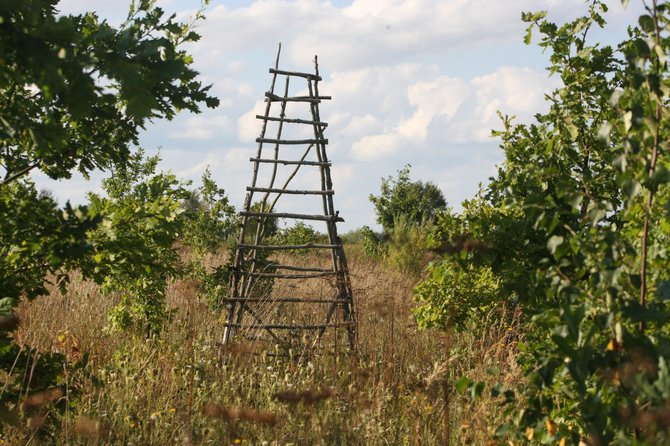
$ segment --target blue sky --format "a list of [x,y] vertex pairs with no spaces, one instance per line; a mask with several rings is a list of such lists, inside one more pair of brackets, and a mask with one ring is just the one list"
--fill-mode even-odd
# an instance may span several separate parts
[[[378,193],[381,177],[393,175],[406,164],[412,164],[411,177],[438,184],[450,204],[458,209],[460,202],[476,194],[479,182],[485,182],[502,158],[497,141],[489,137],[491,128],[499,128],[497,110],[526,122],[546,107],[542,96],[559,84],[545,72],[548,56],[537,47],[523,45],[525,24],[519,19],[522,11],[548,10],[550,18],[559,23],[574,17],[587,9],[583,0],[242,0],[234,1],[213,1],[206,7],[206,20],[196,26],[203,39],[189,48],[195,58],[195,67],[221,100],[221,107],[198,115],[180,114],[174,121],[153,123],[142,136],[142,144],[150,154],[160,150],[163,167],[186,179],[197,180],[207,165],[237,207],[242,204],[253,166],[247,160],[255,153],[260,124],[253,116],[263,107],[262,99],[271,79],[266,69],[273,65],[278,41],[283,43],[281,68],[310,71],[313,55],[318,54],[323,81],[320,91],[334,99],[321,107],[321,118],[331,124],[326,131],[333,168],[335,205],[346,221],[340,230],[352,229],[365,224],[375,226],[369,194]],[[636,20],[641,8],[635,0],[625,11],[618,0],[611,0],[608,30],[592,34],[598,41],[615,42],[625,35],[626,25]],[[126,1],[93,0],[62,0],[59,6],[63,14],[93,10],[113,22],[125,18]],[[52,183],[37,175],[38,184],[52,190],[60,199],[85,202],[85,191],[98,189],[100,174],[88,182],[78,177],[68,182]],[[201,4],[195,0],[161,0],[160,6],[186,20]],[[288,201],[285,205],[299,207],[301,203]]]

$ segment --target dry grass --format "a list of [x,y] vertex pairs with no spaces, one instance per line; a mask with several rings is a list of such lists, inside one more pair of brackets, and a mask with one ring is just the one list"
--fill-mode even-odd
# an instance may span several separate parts
[[[486,398],[472,406],[445,384],[467,372],[473,379],[494,380],[485,370],[494,366],[502,370],[500,378],[512,387],[519,375],[514,362],[514,328],[495,322],[461,335],[418,330],[411,314],[413,303],[411,292],[418,278],[385,269],[352,246],[348,253],[359,323],[359,350],[357,355],[327,355],[301,359],[273,356],[251,344],[227,346],[220,364],[217,359],[222,331],[222,315],[211,311],[198,292],[198,283],[183,281],[171,285],[167,304],[176,311],[159,339],[146,339],[131,333],[110,333],[107,329],[106,313],[115,303],[113,296],[101,296],[94,285],[76,278],[64,296],[57,292],[21,306],[21,325],[14,336],[25,348],[38,352],[60,352],[66,355],[61,394],[53,401],[45,397],[41,409],[23,414],[18,426],[2,430],[6,444],[49,444],[200,445],[209,444],[290,445],[385,445],[484,444],[498,410],[492,400]],[[85,354],[90,357],[86,366],[77,370],[70,366]]]

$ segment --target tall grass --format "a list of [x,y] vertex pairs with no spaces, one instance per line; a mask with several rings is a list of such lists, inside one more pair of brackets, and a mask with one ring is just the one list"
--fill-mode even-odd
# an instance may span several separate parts
[[[172,284],[166,300],[175,313],[159,337],[149,339],[130,333],[114,333],[107,330],[106,312],[115,304],[113,296],[101,296],[95,286],[76,277],[65,295],[57,291],[21,307],[22,324],[15,335],[25,350],[37,353],[58,352],[64,354],[61,393],[55,393],[27,411],[25,395],[31,394],[29,387],[17,401],[18,424],[0,427],[5,444],[47,444],[202,445],[206,444],[293,445],[416,445],[482,443],[497,410],[493,401],[485,399],[473,406],[454,393],[448,383],[464,372],[487,380],[486,368],[497,366],[510,385],[519,378],[514,363],[512,326],[496,327],[489,331],[478,329],[460,336],[432,331],[419,331],[411,315],[416,275],[389,269],[363,254],[358,246],[350,246],[348,253],[359,323],[359,349],[357,354],[329,354],[307,358],[272,356],[272,352],[250,344],[227,346],[219,362],[219,343],[222,332],[222,315],[211,310],[196,281],[180,281]],[[224,256],[211,261],[223,263]]]

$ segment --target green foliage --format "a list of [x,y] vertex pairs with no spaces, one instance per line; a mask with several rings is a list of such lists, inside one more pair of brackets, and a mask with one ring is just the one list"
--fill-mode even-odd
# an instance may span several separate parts
[[200,102],[214,108],[218,102],[196,78],[197,72],[190,68],[191,58],[179,45],[199,39],[190,27],[174,21],[174,15],[166,18],[162,9],[155,6],[155,1],[142,1],[131,9],[128,19],[119,28],[115,28],[92,13],[76,16],[56,16],[56,0],[7,0],[0,5],[0,52],[2,59],[0,66],[0,160],[5,172],[1,185],[24,175],[37,167],[53,179],[69,178],[74,169],[85,174],[97,168],[108,168],[128,158],[131,145],[137,143],[138,131],[148,119],[173,117],[177,108],[198,112]]
[[237,228],[237,221],[234,208],[226,197],[224,189],[218,187],[216,183],[211,177],[211,172],[207,169],[202,176],[202,184],[198,190],[193,191],[184,204],[186,212],[186,223],[183,234],[183,242],[194,250],[198,257],[207,252],[214,252],[226,242],[234,233]]
[[[319,233],[312,227],[304,222],[298,221],[292,226],[280,229],[267,243],[282,245],[303,245],[319,243],[319,241],[324,242],[328,239]],[[301,249],[295,249],[287,251],[296,254],[305,254],[310,251],[306,248]]]
[[487,314],[498,301],[499,288],[496,279],[489,267],[476,267],[472,265],[462,266],[455,262],[442,261],[429,265],[428,270],[428,277],[417,286],[413,292],[419,305],[414,313],[420,328],[437,328],[445,331],[448,327],[464,328],[467,321],[471,318]]
[[375,232],[368,226],[364,226],[359,229],[360,237],[360,241],[362,244],[364,252],[369,256],[376,259],[380,259],[385,255],[386,249],[382,235]]
[[212,308],[220,309],[221,301],[227,292],[230,270],[229,265],[219,265],[210,269],[205,267],[205,260],[207,255],[216,254],[222,246],[231,241],[238,224],[238,220],[234,208],[229,202],[224,190],[218,187],[207,168],[202,177],[202,185],[196,190],[190,191],[190,195],[183,203],[185,209],[182,239],[184,244],[192,249],[192,259],[183,269],[182,274],[198,281]]
[[[670,133],[667,91],[670,86],[666,56],[670,47],[667,31],[670,18],[669,4],[653,2],[617,53],[611,47],[588,44],[589,29],[604,25],[605,4],[596,0],[589,2],[588,14],[562,26],[549,22],[543,13],[523,15],[533,28],[537,28],[542,36],[540,45],[551,53],[550,72],[561,77],[563,86],[548,96],[552,108],[529,125],[514,125],[510,118],[503,117],[504,131],[494,133],[501,138],[506,160],[479,199],[466,204],[462,216],[440,221],[437,241],[450,256],[432,270],[432,277],[418,288],[420,298],[427,304],[419,310],[428,326],[458,323],[460,306],[440,314],[458,294],[460,282],[452,280],[471,270],[474,278],[489,268],[501,297],[520,303],[528,326],[521,359],[527,384],[516,392],[497,386],[491,391],[502,398],[511,422],[498,428],[498,438],[517,444],[645,444],[666,444],[670,439],[667,421],[669,344],[667,339],[670,311],[667,300],[670,179],[665,144]],[[461,386],[477,398],[484,389],[476,383],[463,381]]]
[[[190,67],[192,59],[180,46],[198,39],[191,26],[177,23],[151,1],[143,1],[132,7],[127,20],[116,29],[92,13],[78,16],[56,15],[56,0],[8,0],[0,3],[0,196],[0,367],[4,373],[15,367],[13,360],[19,360],[9,334],[19,323],[13,316],[14,307],[21,297],[33,298],[46,293],[50,278],[61,287],[66,286],[69,271],[81,267],[90,275],[99,279],[106,274],[118,278],[122,259],[113,258],[112,238],[116,233],[123,240],[122,228],[110,227],[114,222],[123,222],[138,231],[128,210],[119,207],[98,230],[103,208],[91,213],[84,207],[60,209],[50,196],[37,193],[25,176],[36,168],[54,179],[67,179],[76,170],[86,175],[93,170],[117,167],[122,172],[141,129],[149,119],[172,118],[179,108],[197,112],[201,103],[213,108],[219,103],[196,78],[197,73]],[[43,356],[31,366],[30,375],[45,375],[40,387],[55,383],[58,374],[66,372],[60,358]],[[4,415],[13,391],[26,394],[36,386],[29,381],[10,389],[8,380],[0,399],[0,416]],[[156,209],[141,209],[138,218],[145,223],[153,215],[158,226],[168,217],[160,211],[170,212],[167,205],[158,204]],[[96,256],[107,256],[108,264],[98,257],[90,258],[93,248],[87,239],[89,233],[106,234],[107,240],[97,247]],[[153,261],[141,253],[126,253],[125,261],[145,261],[150,269]],[[154,191],[169,186],[170,180],[165,179],[145,186]],[[149,233],[140,235],[145,239],[153,235],[148,223]],[[59,373],[49,373],[55,364]],[[130,248],[132,240],[124,240]]]
[[57,203],[48,194],[39,194],[32,183],[25,181],[17,181],[0,188],[0,213],[4,218],[0,218],[0,286],[1,292],[0,299],[9,299],[18,300],[22,295],[31,299],[47,292],[45,278],[53,274],[56,283],[64,286],[67,280],[65,272],[76,265],[78,261],[88,253],[90,248],[85,239],[85,232],[96,225],[99,220],[90,215],[86,207],[73,208],[68,203],[64,209],[58,209]]
[[91,232],[90,239],[94,247],[94,255],[84,271],[101,283],[103,292],[120,292],[122,301],[109,317],[114,327],[127,328],[134,325],[144,328],[150,332],[158,332],[167,315],[163,301],[168,281],[177,274],[180,258],[174,246],[182,229],[183,221],[179,216],[185,211],[181,204],[190,194],[173,174],[155,173],[158,157],[151,157],[144,161],[142,151],[131,157],[126,165],[114,172],[113,176],[103,181],[103,189],[108,195],[104,197],[93,193],[89,194],[91,211],[104,219],[97,229]]
[[[21,298],[33,299],[48,292],[48,285],[54,284],[64,290],[68,280],[67,272],[76,266],[81,259],[90,254],[90,246],[86,241],[86,231],[96,226],[99,220],[91,215],[85,207],[72,208],[68,203],[64,209],[58,209],[57,203],[47,194],[39,194],[32,183],[25,181],[16,181],[0,188],[0,266],[0,371],[16,370],[12,378],[7,377],[0,399],[0,419],[4,418],[5,402],[13,400],[24,391],[22,370],[30,364],[25,353],[14,343],[10,333],[21,323],[15,314],[15,308]],[[53,383],[58,374],[51,373],[54,365],[62,372],[62,367],[57,356],[47,355],[34,365],[34,372],[44,378],[42,382],[42,389]]]
[[463,202],[463,212],[458,215],[449,210],[440,214],[428,240],[428,246],[434,252],[442,255],[441,259],[433,261],[428,270],[429,277],[417,286],[414,296],[418,304],[415,315],[420,326],[439,328],[445,330],[453,327],[459,330],[466,328],[469,319],[479,320],[495,305],[516,305],[519,301],[530,302],[537,300],[536,289],[531,285],[532,277],[527,272],[535,267],[545,252],[545,243],[538,239],[532,225],[523,219],[519,211],[509,207],[496,206],[491,203],[495,199],[491,194]]
[[380,196],[370,195],[369,199],[374,205],[378,223],[382,225],[385,232],[389,232],[394,226],[396,220],[401,219],[408,223],[420,224],[424,222],[431,222],[437,214],[446,208],[446,202],[442,193],[437,186],[429,182],[412,181],[409,174],[411,166],[407,165],[399,171],[396,179],[390,177],[382,179]]
[[389,266],[403,273],[413,276],[417,276],[422,272],[426,265],[426,259],[429,235],[432,229],[432,224],[424,222],[418,224],[413,221],[407,220],[403,215],[395,219],[393,226],[386,235],[386,239],[383,249],[383,260]]

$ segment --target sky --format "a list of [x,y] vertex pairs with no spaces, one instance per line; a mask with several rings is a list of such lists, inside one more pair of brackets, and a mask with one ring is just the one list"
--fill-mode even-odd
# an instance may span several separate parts
[[[321,104],[321,118],[330,124],[325,131],[332,168],[335,207],[346,222],[340,224],[340,232],[367,225],[377,228],[369,194],[378,194],[382,177],[393,176],[407,164],[411,164],[411,179],[438,184],[450,206],[458,210],[462,201],[472,197],[504,159],[497,140],[490,136],[491,130],[501,128],[497,112],[516,116],[519,122],[530,122],[533,115],[546,110],[545,94],[558,86],[560,81],[547,75],[548,56],[536,45],[524,45],[525,24],[520,19],[522,11],[548,10],[550,19],[560,24],[587,11],[583,0],[214,0],[205,8],[206,19],[196,24],[201,40],[187,47],[194,57],[194,67],[222,102],[219,108],[196,115],[181,112],[173,121],[152,122],[142,134],[140,142],[149,154],[161,153],[161,167],[197,184],[206,167],[239,209],[253,173],[249,158],[255,155],[261,123],[254,116],[264,108],[263,99],[272,79],[267,69],[274,65],[278,43],[282,42],[281,69],[312,72],[314,55],[318,55],[321,76],[320,92],[333,98]],[[641,7],[635,0],[624,10],[619,0],[609,0],[608,27],[591,35],[596,41],[614,43],[624,37],[627,25],[637,20]],[[50,189],[61,201],[86,202],[86,190],[98,190],[103,173],[97,173],[89,182],[79,177],[56,183],[37,173],[37,185]],[[124,0],[62,0],[58,6],[62,14],[94,11],[114,24],[122,20],[128,9]],[[186,21],[200,6],[199,0],[159,0],[160,7]],[[303,205],[289,200],[285,204],[289,209]],[[300,185],[309,186],[307,178]]]

